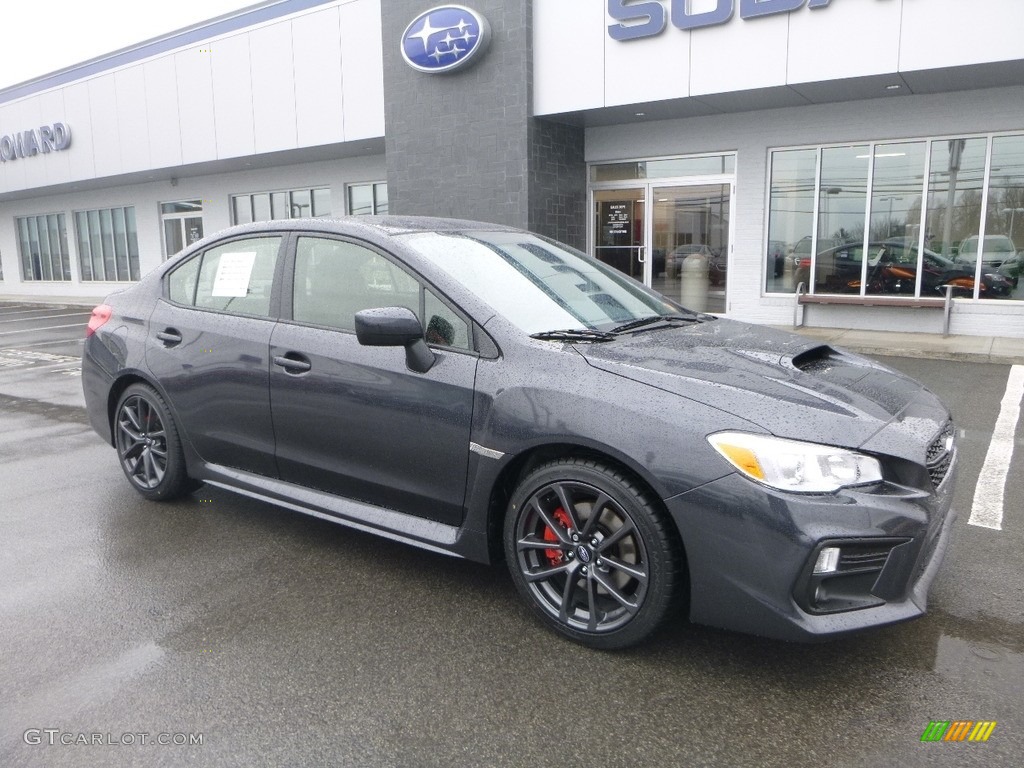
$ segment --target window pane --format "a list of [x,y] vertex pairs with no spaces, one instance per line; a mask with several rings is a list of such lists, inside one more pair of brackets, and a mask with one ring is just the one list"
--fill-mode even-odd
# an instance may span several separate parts
[[116,280],[117,276],[113,240],[112,216],[110,209],[99,210],[100,228],[102,239],[102,249],[105,270],[104,279],[110,281]]
[[290,218],[289,211],[288,196],[288,192],[276,192],[270,194],[271,200],[271,210],[272,218],[276,220],[286,219]]
[[425,338],[428,343],[461,349],[470,349],[469,327],[457,314],[446,305],[429,289],[425,289]]
[[250,195],[237,195],[231,197],[232,203],[232,216],[234,224],[240,224],[251,223],[253,220],[252,216],[251,199]]
[[734,156],[730,155],[669,159],[646,162],[646,178],[659,178],[701,175],[708,175],[731,174],[734,170]]
[[860,263],[862,256],[860,249],[853,251],[851,245],[861,246],[864,238],[864,224],[867,201],[867,179],[869,164],[868,146],[826,148],[822,150],[817,235],[817,255],[822,257],[814,259],[814,292],[832,292],[859,293],[861,280]]
[[386,183],[374,184],[375,198],[375,206],[374,210],[377,215],[388,215],[389,209],[388,188]]
[[372,185],[364,184],[353,185],[348,188],[349,194],[349,215],[369,215],[373,213],[373,194]]
[[419,283],[402,269],[373,251],[355,244],[323,238],[299,238],[297,246],[293,300],[293,316],[295,320],[354,332],[354,315],[361,310],[386,306],[406,306],[419,316]]
[[111,210],[113,227],[113,242],[116,266],[116,279],[120,281],[129,280],[128,258],[127,251],[126,231],[123,208],[117,208]]
[[591,171],[591,180],[595,182],[608,181],[633,180],[641,179],[645,177],[645,163],[617,163],[592,166]]
[[252,195],[252,203],[253,217],[254,221],[267,221],[271,219],[270,197],[268,193]]
[[[968,253],[958,256],[958,246],[971,236],[976,247],[979,231],[985,154],[987,141],[983,138],[935,141],[931,143],[928,207],[926,215],[926,247],[948,259],[956,257],[957,261],[975,263]],[[971,242],[967,242],[965,251],[971,251]]]
[[[916,280],[919,269],[917,248],[922,214],[922,194],[926,146],[924,142],[881,145],[875,146],[868,270],[866,293],[871,294],[896,294],[914,296],[916,289]],[[930,263],[922,274],[922,296],[938,296],[941,292],[939,286],[944,276],[937,273]]]
[[85,212],[77,212],[74,214],[76,229],[79,263],[81,278],[84,281],[91,281],[93,278],[90,254],[88,227],[88,221]]
[[1024,288],[1021,284],[1020,279],[1024,264],[1024,135],[997,137],[993,139],[990,179],[983,259],[982,298],[999,298],[1008,297],[1024,299]]
[[[193,305],[195,295],[195,288],[201,262],[201,258],[197,256],[191,258],[171,273],[168,280],[168,293],[170,300],[182,304]],[[178,224],[176,220],[170,223]]]
[[139,252],[136,221],[134,206],[129,206],[124,209],[126,230],[126,240],[128,252],[129,272],[128,279],[135,281],[140,279]]
[[92,262],[92,269],[95,280],[106,280],[103,258],[103,247],[101,235],[99,216],[99,210],[87,211],[89,227],[90,247]]
[[271,293],[281,237],[268,237],[233,241],[205,252],[201,266],[195,303],[197,307],[213,309],[248,315],[269,316]]
[[202,211],[202,200],[188,200],[161,204],[161,214],[187,213],[198,212]]
[[311,216],[312,210],[312,204],[310,190],[298,190],[291,193],[291,218],[303,218]]
[[315,217],[327,217],[331,216],[331,197],[329,189],[314,189],[312,192],[312,200],[313,208],[312,215]]
[[766,279],[766,291],[771,292],[793,292],[798,281],[808,284],[813,224],[813,212],[817,151],[813,149],[772,152],[771,184],[770,188]]
[[30,217],[28,220],[28,236],[30,248],[32,255],[34,269],[37,269],[41,280],[52,280],[52,274],[47,254],[42,253],[39,237],[39,226],[38,217]]

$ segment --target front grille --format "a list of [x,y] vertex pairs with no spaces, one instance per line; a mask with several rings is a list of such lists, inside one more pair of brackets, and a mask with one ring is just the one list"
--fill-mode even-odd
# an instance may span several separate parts
[[952,447],[947,449],[947,443],[952,446],[951,440],[955,432],[952,421],[946,423],[942,431],[929,446],[926,457],[926,463],[930,477],[935,488],[939,488],[949,469],[953,455]]

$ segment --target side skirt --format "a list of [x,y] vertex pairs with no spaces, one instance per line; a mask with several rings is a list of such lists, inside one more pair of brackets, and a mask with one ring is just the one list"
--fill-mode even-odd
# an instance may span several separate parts
[[460,558],[466,557],[457,548],[460,528],[336,496],[236,469],[213,464],[204,464],[197,478],[212,485],[315,517],[438,553]]

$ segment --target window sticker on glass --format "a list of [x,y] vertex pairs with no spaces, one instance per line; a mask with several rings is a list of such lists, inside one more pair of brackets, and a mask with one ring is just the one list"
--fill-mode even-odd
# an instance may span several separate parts
[[246,297],[256,256],[256,252],[221,253],[212,291],[212,297]]

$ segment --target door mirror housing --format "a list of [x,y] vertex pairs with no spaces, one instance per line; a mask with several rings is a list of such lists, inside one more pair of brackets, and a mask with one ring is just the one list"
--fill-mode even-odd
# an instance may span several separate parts
[[359,311],[355,315],[355,327],[357,338],[360,344],[366,346],[401,346],[405,348],[407,365],[411,370],[421,373],[427,372],[435,363],[435,356],[425,341],[422,324],[415,314],[406,307],[384,307]]

